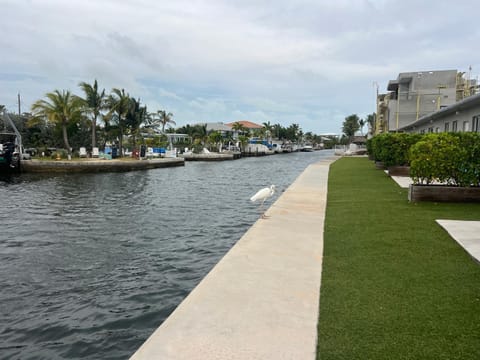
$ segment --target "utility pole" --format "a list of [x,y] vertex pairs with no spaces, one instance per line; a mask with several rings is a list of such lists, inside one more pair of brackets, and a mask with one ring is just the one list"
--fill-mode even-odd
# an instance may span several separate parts
[[379,122],[378,124],[379,115],[378,117],[379,105],[378,101],[379,95],[379,85],[377,81],[375,81],[374,80],[373,85],[376,89],[375,98],[375,103],[374,122],[371,126],[371,131],[373,135],[377,135],[377,134],[379,131]]
[[18,93],[18,114],[20,117],[21,113],[21,104],[20,93]]

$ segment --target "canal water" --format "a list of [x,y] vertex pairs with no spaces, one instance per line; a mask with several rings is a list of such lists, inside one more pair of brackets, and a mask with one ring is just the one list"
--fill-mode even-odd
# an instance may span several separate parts
[[[27,174],[0,179],[1,218],[0,223],[0,359],[127,359],[161,323],[259,217],[258,207],[248,200],[260,188],[274,184],[281,194],[308,165],[333,154],[329,150],[309,153],[295,153],[220,162],[187,162],[184,167],[180,167],[123,173],[44,175]],[[277,193],[268,205],[278,197]]]

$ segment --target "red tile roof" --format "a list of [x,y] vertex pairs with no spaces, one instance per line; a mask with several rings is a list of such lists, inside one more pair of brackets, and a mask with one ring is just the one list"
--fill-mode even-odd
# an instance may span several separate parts
[[234,126],[232,125],[238,122],[239,123],[245,127],[249,129],[254,129],[263,128],[263,125],[260,125],[249,121],[244,120],[238,121],[230,123],[224,124],[231,127]]

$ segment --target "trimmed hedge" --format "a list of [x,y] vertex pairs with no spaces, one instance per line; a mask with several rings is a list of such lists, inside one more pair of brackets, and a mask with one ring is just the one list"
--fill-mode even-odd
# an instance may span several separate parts
[[396,166],[406,166],[410,164],[409,153],[411,146],[419,141],[423,136],[419,134],[399,133],[383,133],[378,135],[377,135],[371,139],[370,144],[367,143],[367,149],[372,153],[376,161],[382,161],[385,167]]
[[448,185],[463,186],[480,186],[480,137],[479,133],[463,132],[458,133],[442,133],[425,135],[422,140],[413,145],[410,150],[411,167],[410,172],[415,184],[430,184],[434,182],[440,182]]

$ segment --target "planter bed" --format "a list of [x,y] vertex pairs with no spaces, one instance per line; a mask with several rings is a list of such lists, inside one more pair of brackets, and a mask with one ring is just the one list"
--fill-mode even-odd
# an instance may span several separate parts
[[388,174],[391,176],[405,176],[409,177],[410,175],[410,167],[408,166],[391,166],[389,167],[388,168]]
[[480,202],[480,187],[462,187],[443,185],[417,185],[413,184],[409,186],[408,200],[415,202],[422,201],[445,202]]

